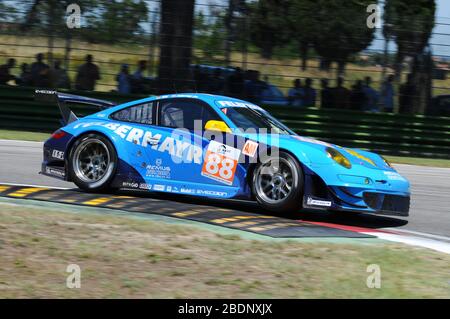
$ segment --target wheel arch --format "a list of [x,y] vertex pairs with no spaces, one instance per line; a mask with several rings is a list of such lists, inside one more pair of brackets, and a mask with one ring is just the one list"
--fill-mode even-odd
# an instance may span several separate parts
[[66,149],[65,164],[66,175],[68,179],[69,183],[73,181],[68,171],[69,167],[69,162],[70,158],[69,158],[71,154],[73,145],[80,139],[85,136],[91,134],[95,134],[100,135],[108,140],[114,148],[115,151],[117,155],[118,159],[120,159],[120,157],[117,146],[116,147],[115,141],[102,132],[97,130],[87,130],[72,138],[67,145]]
[[[252,185],[254,172],[257,166],[260,162],[258,160],[258,163],[251,163],[249,166],[247,174],[247,183],[250,190],[250,195],[253,200],[255,198],[255,196]],[[293,157],[297,162],[302,170],[304,181],[305,183],[305,171],[307,167],[298,157],[298,156],[289,150],[288,150],[284,148],[278,148],[278,150],[287,153]]]

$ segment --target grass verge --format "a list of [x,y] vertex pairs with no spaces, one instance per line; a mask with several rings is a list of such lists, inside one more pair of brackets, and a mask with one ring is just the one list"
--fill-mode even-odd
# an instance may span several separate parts
[[409,157],[387,156],[383,156],[389,161],[393,163],[402,164],[418,165],[422,166],[441,167],[446,168],[450,168],[450,160],[443,159],[421,158]]
[[22,131],[8,130],[0,129],[0,139],[11,140],[15,140],[36,141],[40,141],[38,142],[44,141],[50,137],[50,134],[46,133],[32,132]]
[[[277,242],[242,239],[238,236],[220,234],[190,226],[176,225],[121,216],[107,216],[95,213],[76,214],[31,207],[23,207],[0,203],[0,298],[114,298],[118,297],[171,298],[371,298],[450,298],[448,267],[450,256],[428,250],[374,240],[373,244],[359,244],[315,243],[289,240]],[[78,264],[81,268],[81,289],[66,289],[66,267],[70,264]],[[367,267],[372,263],[381,267],[381,289],[370,289],[366,287]]]

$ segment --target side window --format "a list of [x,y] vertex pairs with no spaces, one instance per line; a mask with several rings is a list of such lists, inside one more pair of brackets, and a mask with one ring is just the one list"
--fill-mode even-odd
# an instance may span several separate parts
[[195,130],[195,121],[201,121],[201,127],[202,129],[208,120],[221,120],[218,114],[212,110],[210,106],[202,104],[193,100],[187,100],[175,99],[162,102],[160,108],[160,125],[162,126],[174,128],[185,128],[191,130]]
[[119,111],[113,114],[112,118],[119,121],[130,122],[144,124],[153,124],[153,102],[148,102],[150,103],[146,103],[133,106],[127,108]]

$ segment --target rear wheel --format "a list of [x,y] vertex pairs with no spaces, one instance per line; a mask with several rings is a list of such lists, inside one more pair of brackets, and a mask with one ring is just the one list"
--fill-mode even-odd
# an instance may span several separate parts
[[114,177],[117,166],[117,154],[114,147],[108,139],[101,135],[95,134],[89,134],[83,136],[74,143],[69,156],[69,173],[74,183],[83,190],[95,192],[108,190]]
[[304,179],[302,170],[297,160],[289,154],[284,152],[280,152],[279,157],[273,157],[262,163],[257,166],[254,171],[252,181],[252,189],[258,203],[263,207],[274,212],[287,213],[296,212],[301,206]]

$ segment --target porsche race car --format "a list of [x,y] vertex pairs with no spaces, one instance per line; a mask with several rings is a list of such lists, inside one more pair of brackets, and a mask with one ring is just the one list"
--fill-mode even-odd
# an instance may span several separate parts
[[[410,184],[382,156],[363,150],[347,148],[298,135],[262,108],[252,103],[229,97],[196,93],[155,96],[115,106],[104,102],[83,97],[69,96],[55,92],[42,92],[54,97],[60,108],[64,125],[45,142],[43,152],[42,174],[73,182],[81,189],[90,192],[101,192],[113,189],[122,189],[171,193],[212,198],[256,200],[264,209],[277,212],[293,212],[302,208],[324,210],[354,212],[367,212],[408,216],[410,202]],[[100,106],[100,111],[79,119],[67,106],[68,101]]]

